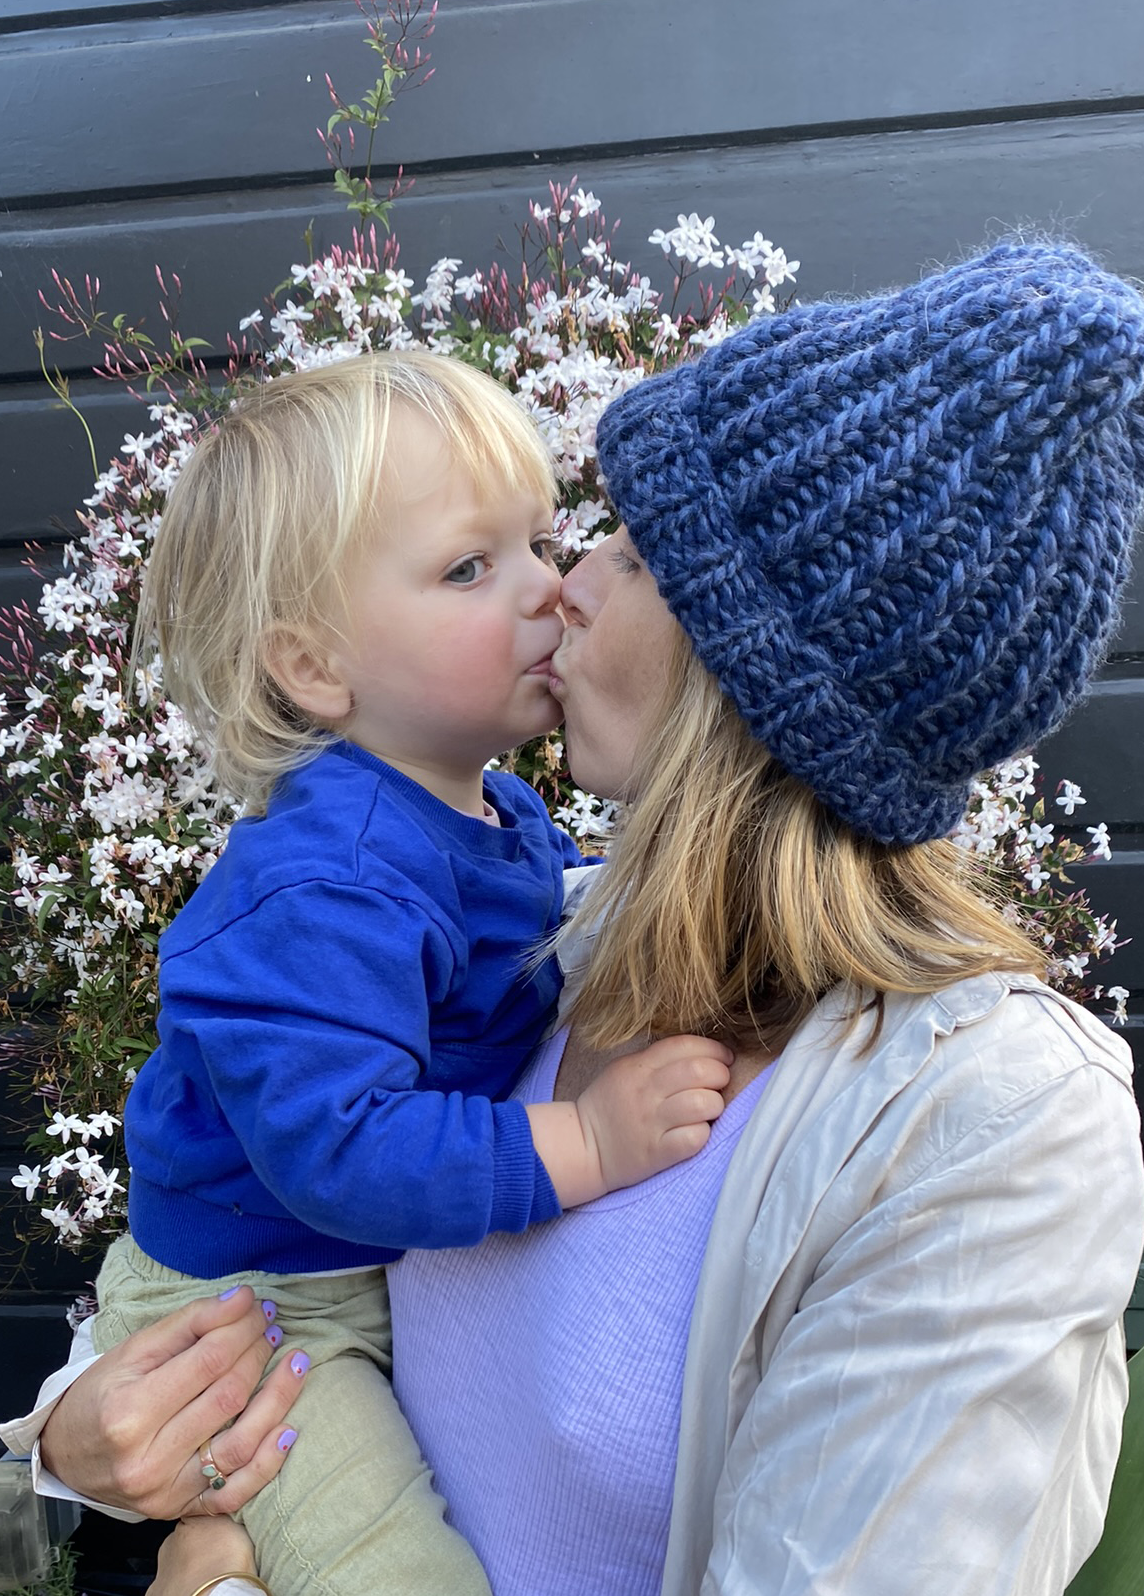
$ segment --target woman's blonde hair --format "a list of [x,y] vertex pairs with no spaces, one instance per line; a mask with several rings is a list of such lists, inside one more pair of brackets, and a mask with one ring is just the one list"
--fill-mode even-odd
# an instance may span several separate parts
[[948,839],[896,847],[865,838],[830,813],[808,788],[785,772],[754,738],[679,630],[658,715],[641,754],[637,793],[610,852],[608,871],[561,935],[598,925],[587,974],[571,1009],[588,1042],[603,1049],[646,1034],[706,1033],[779,1051],[829,988],[847,981],[856,995],[850,1023],[873,998],[876,1037],[884,993],[932,993],[960,979],[998,969],[1043,973],[1043,957],[1020,930],[1003,917],[977,864]]
[[556,484],[549,453],[530,419],[499,383],[460,361],[422,351],[383,351],[272,380],[236,403],[216,428],[202,437],[170,493],[145,580],[132,654],[133,672],[156,641],[162,657],[164,693],[178,704],[213,750],[215,772],[222,785],[258,812],[281,774],[309,758],[332,734],[307,720],[275,683],[266,664],[268,642],[282,628],[308,637],[339,622],[352,581],[353,564],[383,527],[400,529],[400,503],[394,501],[394,464],[388,444],[392,408],[425,416],[436,429],[454,465],[470,474],[480,497],[507,486],[553,503]]

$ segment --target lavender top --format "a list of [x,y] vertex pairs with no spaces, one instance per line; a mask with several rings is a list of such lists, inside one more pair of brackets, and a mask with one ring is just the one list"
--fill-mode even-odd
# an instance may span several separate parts
[[[731,1154],[771,1072],[766,1069],[724,1111],[702,1153],[636,1187],[618,1191],[521,1235],[491,1235],[478,1248],[413,1252],[389,1270],[394,1329],[396,1394],[449,1505],[449,1519],[475,1547],[497,1596],[657,1596],[663,1575],[678,1441],[684,1361],[695,1294],[710,1225]],[[513,1094],[525,1102],[550,1101],[567,1032],[545,1043]]]

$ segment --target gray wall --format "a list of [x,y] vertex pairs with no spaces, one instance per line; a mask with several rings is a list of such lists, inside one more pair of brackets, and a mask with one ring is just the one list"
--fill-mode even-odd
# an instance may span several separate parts
[[[866,290],[902,279],[1016,225],[1069,231],[1123,273],[1144,275],[1144,6],[1137,0],[811,0],[784,8],[758,0],[443,0],[431,47],[437,80],[400,102],[383,144],[386,161],[416,175],[416,189],[394,213],[405,265],[415,276],[443,253],[484,265],[503,239],[511,252],[527,199],[575,173],[621,222],[622,255],[649,266],[663,261],[645,238],[680,212],[714,213],[721,237],[735,243],[760,228],[802,262],[799,295]],[[184,278],[183,327],[218,346],[302,253],[301,234],[312,219],[318,247],[349,232],[313,130],[328,114],[324,73],[352,96],[372,81],[361,19],[349,1],[245,6],[59,1],[34,8],[0,0],[0,588],[0,602],[35,587],[19,565],[26,538],[46,544],[48,565],[91,479],[81,432],[44,392],[31,339],[50,271],[101,276],[104,306],[133,314],[152,301],[155,263]],[[1132,988],[1137,1037],[1144,1013],[1144,585],[1138,576],[1117,647],[1091,703],[1043,753],[1051,781],[1065,773],[1084,785],[1088,818],[1112,825],[1117,862],[1084,870],[1083,885],[1135,938],[1106,977]],[[72,344],[55,349],[105,457],[139,421],[131,402],[86,374],[92,352]]]

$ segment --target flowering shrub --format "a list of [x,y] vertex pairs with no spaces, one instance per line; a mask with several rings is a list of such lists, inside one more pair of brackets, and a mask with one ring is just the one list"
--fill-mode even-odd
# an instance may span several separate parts
[[[386,65],[363,109],[337,98],[326,137],[344,195],[360,220],[350,242],[295,267],[276,297],[241,321],[223,372],[208,376],[196,341],[177,331],[178,281],[159,280],[165,346],[98,307],[99,283],[55,279],[58,337],[99,336],[106,344],[101,374],[144,390],[140,429],[96,480],[60,578],[44,587],[36,614],[20,609],[3,618],[8,657],[0,662],[0,756],[7,781],[1,812],[11,851],[0,864],[0,885],[10,922],[0,956],[0,977],[12,1011],[33,1015],[14,1038],[46,1112],[14,1184],[64,1245],[101,1241],[123,1225],[125,1186],[120,1117],[125,1091],[153,1045],[158,936],[217,857],[240,806],[214,781],[207,757],[177,707],[163,699],[157,658],[129,682],[124,674],[141,577],[170,486],[192,450],[195,428],[250,385],[381,347],[425,346],[491,372],[538,421],[564,485],[555,528],[567,561],[594,545],[613,525],[595,473],[596,417],[615,395],[689,353],[715,343],[750,317],[770,314],[800,265],[759,232],[736,248],[718,240],[713,217],[685,216],[651,236],[672,266],[668,292],[623,261],[596,196],[570,182],[529,207],[519,263],[464,271],[458,259],[439,260],[419,287],[403,269],[396,237],[377,238],[395,193],[377,200],[369,181],[343,166],[340,138],[357,124],[374,134],[402,76],[424,66],[405,44],[416,5],[393,10],[400,24],[396,45],[387,43],[375,12],[368,41]],[[1029,811],[1035,765],[1014,761],[978,788],[961,840],[1008,875],[1013,913],[1031,918],[1051,953],[1055,978],[1074,995],[1085,996],[1088,965],[1115,947],[1115,930],[1091,914],[1080,892],[1062,896],[1055,885],[1084,850],[1057,838],[1040,801]],[[550,736],[519,752],[516,768],[543,793],[558,822],[589,843],[607,832],[612,808],[570,784],[559,739]],[[1068,783],[1057,801],[1070,816],[1081,795]],[[1094,826],[1092,853],[1107,856],[1107,832]],[[67,385],[48,377],[67,403]]]
[[[1116,923],[1093,913],[1083,890],[1061,891],[1072,885],[1066,871],[1077,863],[1112,859],[1108,830],[1103,823],[1085,828],[1090,841],[1087,846],[1056,832],[1060,821],[1046,821],[1046,803],[1038,788],[1038,765],[1030,755],[1003,763],[975,785],[967,812],[954,838],[973,855],[986,860],[1007,898],[1003,911],[1008,918],[1021,921],[1040,939],[1048,959],[1048,979],[1057,989],[1078,1001],[1111,1000],[1113,1024],[1125,1024],[1128,992],[1124,987],[1092,985],[1089,965],[1111,956],[1117,947]],[[1065,779],[1059,785],[1053,803],[1067,821],[1086,802],[1077,783]]]

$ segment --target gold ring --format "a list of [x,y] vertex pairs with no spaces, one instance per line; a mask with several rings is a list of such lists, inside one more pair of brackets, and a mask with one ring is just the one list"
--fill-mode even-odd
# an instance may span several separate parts
[[224,1488],[227,1482],[225,1477],[215,1462],[211,1450],[211,1442],[209,1438],[199,1449],[200,1472],[209,1481],[209,1488],[216,1491]]

